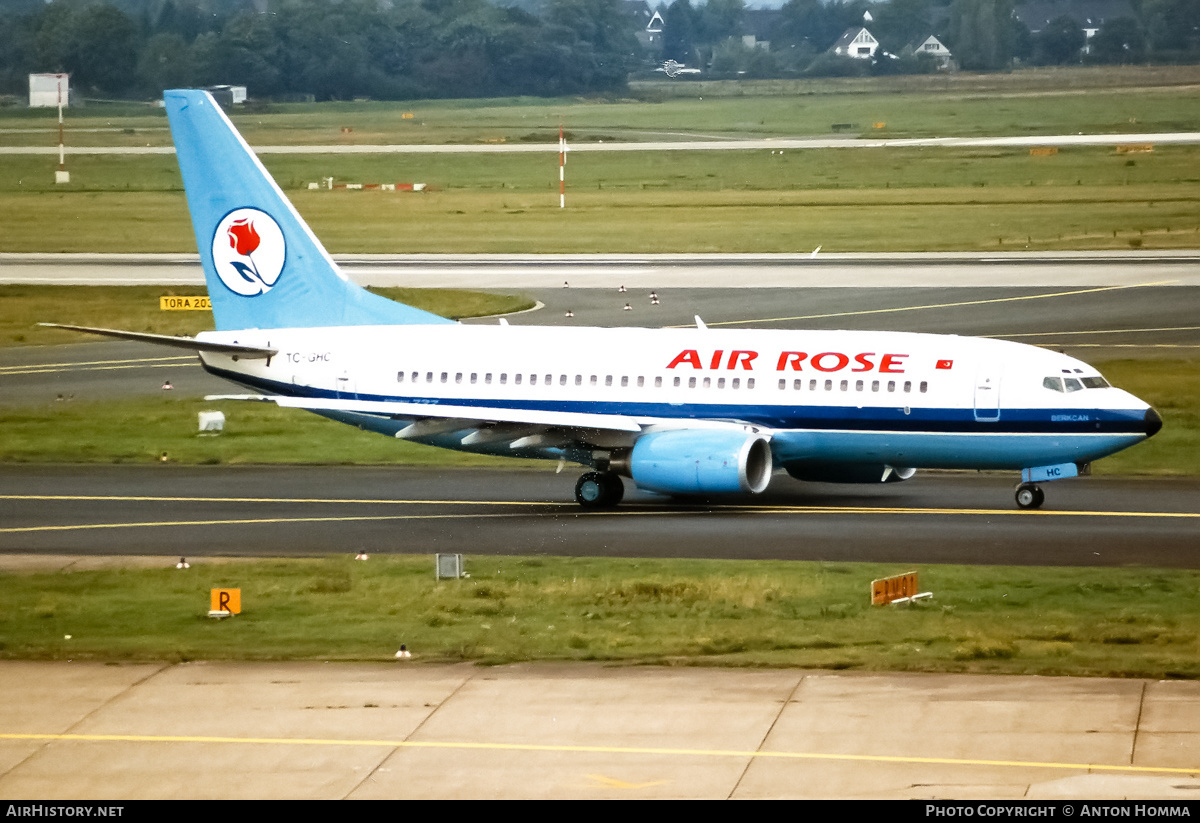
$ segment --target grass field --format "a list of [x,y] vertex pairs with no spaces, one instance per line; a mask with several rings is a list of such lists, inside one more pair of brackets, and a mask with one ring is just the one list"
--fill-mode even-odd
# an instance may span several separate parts
[[[1031,157],[1028,152],[906,149],[826,150],[778,155],[765,152],[686,153],[578,156],[571,164],[567,210],[559,210],[555,159],[523,155],[458,158],[309,156],[298,158],[269,157],[268,165],[327,247],[334,253],[491,253],[805,252],[819,245],[830,252],[1024,249],[1195,248],[1200,242],[1200,146],[1162,147],[1150,154],[1126,156],[1109,149],[1071,149],[1050,157]],[[31,158],[0,157],[0,252],[190,252],[196,246],[172,158],[148,158],[139,166],[123,158],[88,157],[73,174],[73,189],[52,190],[52,164],[27,187],[21,169]],[[436,182],[437,192],[307,191],[306,183],[327,176],[358,182]]]
[[[920,569],[922,589],[934,592],[934,599],[914,607],[871,607],[868,593],[871,579],[912,569],[873,564],[754,561],[647,560],[537,557],[467,557],[469,579],[435,582],[432,556],[376,556],[364,563],[345,557],[311,560],[198,563],[188,571],[132,569],[1,576],[6,606],[0,613],[0,658],[147,660],[232,659],[384,660],[404,642],[421,661],[471,660],[494,664],[525,660],[596,660],[644,663],[817,667],[829,669],[938,671],[1166,678],[1200,676],[1200,572],[1181,571],[937,566]],[[212,587],[241,587],[243,614],[218,623],[205,617]]]
[[[1200,66],[1146,69],[1031,71],[1003,75],[775,82],[642,84],[625,100],[483,100],[269,106],[233,116],[252,144],[357,145],[387,143],[544,142],[548,151],[532,155],[265,155],[265,162],[333,252],[725,252],[872,251],[1124,248],[1193,248],[1200,237],[1200,147],[1157,146],[1150,154],[1125,154],[1110,148],[1063,148],[1054,156],[1031,156],[1028,150],[905,149],[901,148],[734,152],[575,153],[568,162],[568,209],[558,209],[555,139],[562,123],[575,141],[824,135],[836,124],[855,124],[851,132],[889,137],[1200,131]],[[194,242],[173,157],[70,156],[71,184],[54,185],[55,156],[0,156],[0,252],[70,251],[193,251]],[[69,143],[76,145],[170,145],[163,112],[119,105],[71,111]],[[0,145],[53,145],[55,124],[49,111],[0,109]],[[340,182],[425,182],[436,190],[420,194],[388,194],[372,191],[308,191],[306,186],[328,176]]]
[[[853,126],[844,132],[899,137],[1186,131],[1196,129],[1200,104],[1193,87],[1200,82],[1200,66],[1084,69],[1035,69],[1004,74],[856,79],[635,83],[626,98],[586,98],[412,101],[266,105],[234,113],[233,120],[252,145],[390,144],[405,143],[556,142],[560,124],[575,141],[676,139],[684,136],[791,137],[830,134],[835,123]],[[97,105],[67,111],[68,145],[170,145],[164,111],[148,105]],[[0,145],[57,145],[56,110],[0,109]]]

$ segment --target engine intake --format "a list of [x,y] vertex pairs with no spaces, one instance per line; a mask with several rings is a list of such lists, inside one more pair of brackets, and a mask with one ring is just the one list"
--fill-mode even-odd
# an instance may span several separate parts
[[635,442],[629,461],[630,474],[639,487],[654,491],[675,494],[761,493],[766,489],[770,481],[773,464],[769,440],[764,435],[722,430],[680,430],[647,434]]

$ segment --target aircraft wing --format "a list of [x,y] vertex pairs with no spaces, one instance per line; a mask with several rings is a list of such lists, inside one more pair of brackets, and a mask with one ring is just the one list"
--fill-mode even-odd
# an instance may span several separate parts
[[211,352],[238,356],[248,359],[269,359],[279,353],[275,349],[244,345],[198,340],[194,338],[63,324],[40,322],[39,326],[62,329],[134,341],[185,349],[197,352]]
[[561,428],[580,428],[640,432],[643,427],[632,418],[620,415],[503,408],[447,404],[441,403],[435,404],[276,396],[264,397],[282,407],[303,409],[313,411],[340,411],[418,419],[433,418],[463,421],[462,428],[474,427],[482,423],[512,423]]
[[[434,404],[406,402],[243,394],[239,395],[210,395],[206,400],[235,400],[273,402],[282,407],[302,409],[315,412],[345,412],[355,414],[382,415],[412,422],[395,435],[404,439],[418,438],[471,428],[475,432],[464,440],[464,444],[507,439],[515,442],[554,430],[596,433],[608,432],[638,435],[652,431],[683,429],[747,429],[749,424],[733,420],[707,420],[639,417],[608,414],[494,407],[440,403]],[[755,431],[771,436],[775,432],[753,425]],[[595,437],[583,437],[589,442]]]

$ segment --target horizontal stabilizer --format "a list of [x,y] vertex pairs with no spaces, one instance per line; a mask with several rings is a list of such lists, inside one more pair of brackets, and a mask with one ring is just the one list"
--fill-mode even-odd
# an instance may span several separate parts
[[200,352],[212,352],[237,355],[247,359],[266,359],[278,354],[277,350],[258,347],[198,340],[194,338],[61,324],[49,323],[38,323],[39,326],[58,328],[134,341],[185,349]]

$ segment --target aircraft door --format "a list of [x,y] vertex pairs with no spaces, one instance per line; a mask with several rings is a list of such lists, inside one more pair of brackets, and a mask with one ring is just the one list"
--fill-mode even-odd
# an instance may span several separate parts
[[974,396],[974,419],[979,422],[997,422],[1000,418],[1000,370],[993,365],[989,364],[980,368],[976,376]]
[[356,380],[349,370],[343,370],[336,380],[336,390],[338,399],[357,399]]

